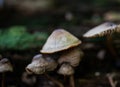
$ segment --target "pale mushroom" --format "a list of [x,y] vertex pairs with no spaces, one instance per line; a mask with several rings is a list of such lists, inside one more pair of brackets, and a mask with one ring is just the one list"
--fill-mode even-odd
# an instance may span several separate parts
[[46,58],[41,55],[43,54],[39,54],[35,56],[34,55],[32,62],[26,67],[26,71],[31,74],[33,73],[36,74],[42,74],[46,72],[47,71],[53,71],[57,66],[57,62],[51,58],[50,57],[46,57]]
[[49,76],[46,72],[49,71],[53,71],[57,66],[58,65],[56,61],[49,57],[45,57],[41,54],[37,54],[39,55],[34,56],[31,64],[30,64],[26,67],[26,71],[30,74],[34,74],[32,73],[37,74],[44,74],[48,79],[52,80],[55,84],[59,85],[59,87],[63,87],[63,85],[61,84],[56,80]]
[[40,52],[43,53],[48,53],[49,54],[57,52],[71,48],[79,45],[80,43],[81,45],[81,41],[77,38],[65,30],[63,29],[58,29],[54,31],[52,31],[54,32],[50,35],[45,44]]
[[64,51],[63,52],[58,60],[58,63],[61,64],[62,64],[59,70],[58,69],[58,73],[64,75],[64,76],[68,75],[70,78],[70,83],[71,87],[74,87],[75,86],[74,81],[74,67],[78,66],[80,62],[80,60],[81,60],[83,56],[83,52],[81,51],[79,47],[75,47]]
[[106,36],[107,41],[106,39],[107,46],[109,50],[114,57],[118,58],[118,56],[112,45],[112,36],[111,38],[112,33],[119,32],[120,32],[120,25],[117,25],[113,23],[109,22],[106,22],[102,24],[97,26],[94,28],[93,28],[84,34],[83,37],[90,38],[95,37],[99,37]]
[[74,74],[74,70],[72,66],[68,63],[63,63],[58,71],[59,74],[66,76],[69,75],[67,76],[72,75]]
[[72,66],[68,63],[63,63],[58,71],[58,73],[65,76],[69,76],[70,78],[70,85],[71,87],[75,87],[74,78],[73,73],[74,75],[74,70]]
[[[81,58],[79,57],[82,56],[83,53],[80,51],[78,46],[81,44],[81,41],[76,37],[67,31],[63,29],[56,29],[58,30],[54,30],[52,34],[49,36],[45,44],[40,52],[44,54],[44,55],[46,54],[50,54],[52,55],[60,53],[61,54],[59,59],[59,57],[56,59],[58,59],[58,63],[60,64],[65,63],[69,63],[70,67],[69,65],[70,68],[71,66],[74,67],[78,66]],[[70,76],[70,81],[71,81],[72,78],[72,82],[70,82],[71,83],[69,84],[74,83],[74,78],[72,73]],[[74,87],[74,84],[70,85],[73,87]],[[66,67],[66,66],[65,64],[66,71],[68,67]],[[61,70],[58,71],[60,73]],[[74,69],[72,68],[70,69],[73,69],[74,72]],[[68,71],[69,73],[69,68]],[[61,69],[63,68],[59,68]],[[64,67],[64,64],[63,65]]]
[[7,58],[4,58],[0,60],[0,73],[2,73],[2,80],[1,87],[4,87],[5,76],[5,72],[12,72],[13,70],[12,64],[10,62]]
[[43,74],[45,72],[45,68],[48,64],[48,63],[43,57],[41,54],[37,54],[39,55],[34,56],[32,62],[33,63],[31,63],[26,67],[26,71],[31,74],[33,73],[36,74]]

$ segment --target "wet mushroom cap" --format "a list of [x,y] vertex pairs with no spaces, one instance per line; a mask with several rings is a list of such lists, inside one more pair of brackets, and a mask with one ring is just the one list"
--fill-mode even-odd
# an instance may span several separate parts
[[58,71],[59,74],[66,76],[66,75],[70,75],[74,74],[74,70],[71,65],[70,65],[67,63],[63,63]]
[[83,56],[83,52],[81,51],[79,47],[74,47],[76,48],[72,48],[63,52],[58,60],[58,63],[61,64],[65,62],[69,63],[71,66],[75,67],[79,65],[80,61],[81,60]]
[[84,34],[83,37],[89,38],[92,37],[100,37],[111,34],[111,33],[119,31],[118,30],[116,27],[118,26],[115,24],[110,22],[106,22],[102,24],[97,26],[94,28],[93,28]]
[[4,58],[0,60],[0,70],[1,74],[3,72],[8,72],[8,71],[12,72],[13,70],[12,64],[10,62],[7,58]]
[[53,53],[68,49],[79,45],[80,43],[81,45],[81,41],[77,38],[65,30],[63,29],[58,29],[54,31],[52,31],[54,32],[50,35],[45,44],[40,52],[43,53]]

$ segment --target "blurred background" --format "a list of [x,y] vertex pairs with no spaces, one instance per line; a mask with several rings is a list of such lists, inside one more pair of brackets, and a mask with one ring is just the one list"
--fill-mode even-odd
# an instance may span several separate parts
[[[25,67],[31,62],[33,56],[39,53],[40,50],[47,38],[51,33],[54,29],[63,28],[70,32],[77,37],[83,41],[83,45],[82,43],[81,48],[82,49],[84,53],[84,57],[80,63],[80,64],[76,69],[75,75],[75,79],[76,87],[111,87],[111,85],[107,76],[108,72],[109,73],[113,75],[114,72],[115,75],[113,79],[114,80],[118,82],[116,87],[120,87],[120,78],[119,74],[120,68],[120,34],[116,33],[117,34],[113,34],[113,41],[112,43],[119,57],[115,58],[114,55],[113,57],[107,48],[105,42],[105,37],[100,38],[88,39],[83,38],[82,35],[90,29],[102,23],[107,22],[112,22],[118,24],[120,23],[120,0],[0,0],[0,54],[4,59],[4,57],[9,58],[12,63],[14,68],[14,72],[10,72],[6,73],[6,79],[5,83],[6,87],[56,87],[52,82],[47,79],[46,80],[43,76],[27,75],[25,71]],[[56,72],[51,72],[50,75],[62,81],[63,77],[63,76],[58,75]]]

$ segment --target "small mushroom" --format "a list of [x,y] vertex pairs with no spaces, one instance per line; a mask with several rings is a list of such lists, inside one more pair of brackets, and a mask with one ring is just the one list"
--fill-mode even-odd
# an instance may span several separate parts
[[33,74],[31,73],[38,74],[42,74],[46,72],[47,71],[53,71],[57,66],[57,62],[51,58],[49,57],[44,58],[41,54],[37,54],[39,55],[34,56],[31,64],[29,64],[26,68],[26,70],[27,72]]
[[61,87],[63,87],[63,85],[59,82],[51,77],[45,72],[48,71],[53,71],[57,66],[58,65],[56,61],[49,57],[45,57],[41,54],[37,54],[39,55],[34,56],[31,64],[30,64],[26,67],[26,71],[31,74],[34,74],[32,73],[37,74],[44,74],[47,78],[51,80],[55,83]]
[[2,80],[1,87],[4,87],[5,76],[5,72],[10,72],[8,71],[12,72],[13,70],[12,64],[10,62],[7,58],[4,58],[0,60],[0,73],[2,73]]
[[0,72],[2,73],[10,71],[11,73],[13,70],[13,68],[10,62],[7,58],[4,58],[0,60]]
[[80,61],[83,56],[83,52],[81,51],[79,47],[74,47],[76,48],[69,49],[64,51],[63,53],[58,60],[58,63],[61,64],[65,62],[69,63],[70,65],[74,67],[78,66]]
[[74,85],[74,74],[73,76],[74,72],[74,67],[78,66],[80,61],[83,56],[83,52],[78,48],[80,47],[76,47],[63,51],[63,53],[58,60],[58,63],[61,64],[62,64],[59,70],[58,69],[58,73],[64,75],[64,76],[68,75],[70,77],[70,81],[71,87],[74,87],[75,83]]
[[63,29],[58,29],[54,31],[52,31],[54,32],[50,35],[45,44],[40,52],[43,53],[48,53],[49,54],[61,51],[74,47],[79,45],[80,43],[81,45],[81,41],[77,38],[65,30]]
[[68,63],[63,63],[58,71],[58,73],[65,76],[68,75],[73,75],[74,74],[74,70],[70,64]]
[[106,40],[107,38],[106,43],[108,48],[111,53],[114,57],[118,58],[118,57],[117,53],[112,45],[112,36],[111,38],[112,33],[116,32],[120,32],[120,25],[117,25],[113,23],[109,22],[106,22],[102,24],[97,26],[94,28],[93,28],[84,34],[83,37],[89,38],[94,37],[99,37],[106,36]]
[[31,63],[26,67],[26,71],[30,74],[34,74],[32,73],[37,74],[43,74],[45,72],[45,68],[48,64],[48,63],[43,57],[41,54],[37,54],[39,55],[34,56],[32,62],[33,63]]
[[69,76],[70,77],[69,82],[70,80],[70,87],[75,87],[74,79],[74,75],[72,74],[74,74],[74,70],[72,66],[68,63],[63,63],[58,71],[58,73],[65,76]]

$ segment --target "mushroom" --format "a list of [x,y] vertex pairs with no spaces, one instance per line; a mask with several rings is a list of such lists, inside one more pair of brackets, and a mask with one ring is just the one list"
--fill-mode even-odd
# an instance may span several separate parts
[[65,30],[63,29],[58,29],[54,31],[52,31],[54,32],[50,35],[45,44],[40,52],[43,53],[48,53],[49,54],[61,51],[74,47],[79,45],[80,43],[81,45],[81,41],[77,38]]
[[32,73],[37,74],[43,74],[45,72],[45,68],[48,64],[48,63],[43,57],[41,54],[37,54],[39,55],[34,56],[32,60],[32,64],[31,62],[26,68],[26,71],[30,74],[34,74]]
[[102,24],[97,26],[94,28],[93,28],[84,34],[83,37],[90,38],[95,37],[99,37],[106,36],[106,38],[107,40],[106,39],[107,46],[109,50],[114,57],[118,58],[118,56],[112,45],[112,39],[111,35],[115,32],[120,32],[120,25],[117,25],[113,23],[109,22],[106,22]]
[[59,74],[66,76],[69,75],[67,76],[72,75],[74,74],[74,70],[70,64],[68,63],[63,63],[58,71]]
[[[59,54],[57,53],[61,54],[59,59],[59,56],[58,58],[58,62],[59,64],[63,64],[61,67],[62,67],[63,66],[64,68],[64,63],[65,63],[69,63],[70,67],[69,65],[70,68],[71,66],[74,67],[78,66],[81,58],[80,57],[83,53],[80,51],[78,46],[81,44],[81,41],[76,37],[67,31],[63,29],[56,29],[58,30],[54,30],[53,32],[48,38],[45,44],[40,52],[44,54],[44,55],[47,54],[52,54],[50,55],[55,54]],[[74,83],[73,75],[72,73],[70,77],[71,79],[71,76],[73,80],[69,83]],[[69,67],[66,67],[66,64],[65,64],[65,68],[67,68]],[[73,85],[75,84],[71,85],[73,87],[75,86]],[[61,69],[63,68],[59,68]],[[74,72],[74,69],[73,70]]]
[[51,80],[55,83],[61,87],[63,87],[58,81],[49,76],[46,72],[49,71],[53,71],[57,66],[58,65],[56,61],[49,57],[45,57],[41,54],[37,54],[39,55],[34,56],[31,64],[30,64],[26,67],[26,71],[30,74],[34,74],[32,73],[37,74],[44,74],[47,78]]
[[78,66],[82,57],[83,57],[83,53],[80,49],[79,47],[76,47],[66,50],[63,52],[58,60],[58,63],[61,64],[62,64],[59,70],[58,69],[58,73],[64,75],[64,76],[68,75],[70,77],[70,81],[71,87],[74,87],[74,78],[73,80],[74,76],[74,67]]
[[118,26],[115,24],[110,22],[106,22],[93,28],[84,34],[83,37],[89,38],[92,37],[101,37],[107,35],[111,35],[113,33],[118,31],[118,28],[115,28]]
[[4,58],[0,60],[0,73],[2,73],[2,82],[1,87],[4,87],[5,76],[5,72],[10,72],[8,71],[12,72],[13,70],[12,64],[10,62],[7,58]]
[[48,58],[44,58],[42,54],[37,54],[39,55],[34,56],[31,64],[30,64],[26,67],[26,71],[31,74],[33,73],[36,74],[42,74],[46,72],[47,71],[52,71],[57,67],[57,63],[51,58],[47,57]]
[[70,85],[71,87],[75,87],[74,80],[74,75],[73,77],[74,71],[74,70],[72,66],[68,63],[63,63],[58,71],[59,74],[66,76],[70,76]]

